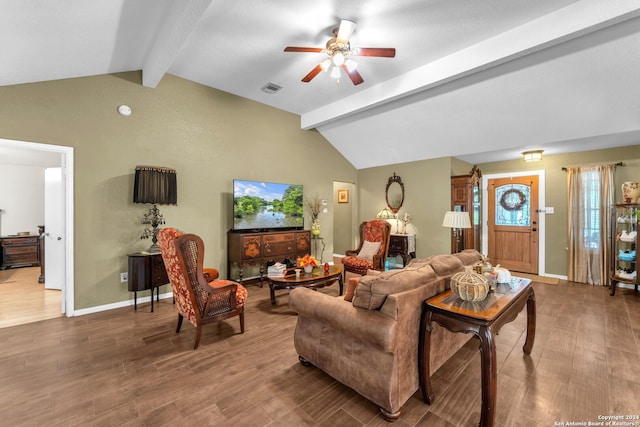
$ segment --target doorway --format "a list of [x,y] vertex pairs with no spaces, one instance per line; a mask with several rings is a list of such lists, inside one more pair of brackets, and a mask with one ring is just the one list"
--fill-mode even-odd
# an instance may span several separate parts
[[544,171],[527,171],[483,176],[483,200],[487,200],[482,206],[485,223],[482,234],[482,252],[487,255],[493,265],[499,264],[510,270],[541,275],[545,274],[545,215],[539,213],[544,212],[545,200],[545,178]]
[[[356,198],[355,189],[355,184],[347,182],[342,182],[334,181],[333,186],[333,251],[334,257],[340,257],[344,256],[346,250],[355,248],[355,236],[354,231],[356,228],[356,223],[357,213],[355,207]],[[339,199],[338,194],[340,190],[343,194],[343,198]],[[347,193],[343,193],[346,189]]]
[[59,167],[61,171],[61,189],[58,202],[63,209],[63,214],[61,218],[63,233],[60,237],[60,256],[56,266],[60,276],[61,302],[60,312],[69,317],[74,316],[74,282],[73,229],[74,217],[73,202],[74,198],[73,191],[73,148],[69,147],[5,139],[0,138],[0,151],[3,151],[3,159],[19,156],[22,162],[23,156],[37,158],[39,153],[42,157],[47,157],[46,154],[54,154],[58,164],[53,164],[49,166]]

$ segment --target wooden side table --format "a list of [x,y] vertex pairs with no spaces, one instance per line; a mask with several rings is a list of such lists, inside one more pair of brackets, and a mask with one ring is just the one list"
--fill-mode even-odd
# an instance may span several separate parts
[[151,312],[154,312],[154,289],[156,289],[156,298],[159,302],[159,287],[166,284],[170,283],[161,254],[157,253],[152,254],[148,253],[135,253],[128,255],[128,290],[134,293],[134,310],[137,310],[137,291],[147,290],[151,289]]
[[526,355],[531,353],[535,338],[536,313],[535,306],[535,295],[529,279],[512,277],[511,287],[507,284],[498,284],[495,291],[490,293],[484,301],[474,303],[461,300],[449,290],[426,301],[421,319],[419,351],[419,369],[420,385],[424,401],[430,405],[434,399],[430,378],[430,337],[432,328],[431,323],[435,322],[453,332],[474,333],[480,340],[482,389],[482,405],[480,427],[494,426],[497,389],[496,347],[494,337],[503,325],[514,320],[526,304],[527,310],[527,335],[523,350]]
[[390,239],[388,253],[388,257],[402,256],[403,262],[403,267],[405,267],[410,260],[416,257],[416,234],[394,234],[396,233],[390,235]]

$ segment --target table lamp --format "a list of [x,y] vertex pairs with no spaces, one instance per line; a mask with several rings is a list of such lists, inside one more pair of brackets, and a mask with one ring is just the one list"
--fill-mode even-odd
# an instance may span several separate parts
[[148,212],[144,216],[141,223],[147,225],[151,225],[151,228],[146,228],[141,234],[141,239],[152,238],[152,244],[146,252],[153,253],[161,252],[157,243],[158,226],[164,224],[164,218],[160,213],[157,205],[177,205],[177,187],[176,170],[170,168],[154,166],[136,166],[134,183],[133,200],[134,203],[148,203],[153,205]]

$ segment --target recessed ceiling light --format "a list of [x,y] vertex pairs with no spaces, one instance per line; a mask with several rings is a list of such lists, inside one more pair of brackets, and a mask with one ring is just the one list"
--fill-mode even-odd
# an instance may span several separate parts
[[132,108],[127,105],[123,105],[125,104],[118,106],[117,110],[120,115],[127,117],[131,115],[132,113]]

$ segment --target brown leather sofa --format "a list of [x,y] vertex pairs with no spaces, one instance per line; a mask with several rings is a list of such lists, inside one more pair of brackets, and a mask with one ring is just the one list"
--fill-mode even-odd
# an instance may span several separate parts
[[[425,259],[414,259],[404,269],[387,271],[352,279],[357,285],[351,302],[342,297],[335,297],[305,288],[291,290],[289,306],[299,314],[293,342],[302,363],[313,365],[378,405],[384,418],[388,421],[397,421],[404,403],[419,389],[418,362],[419,325],[424,301],[448,288],[451,276],[480,260],[480,254],[474,250],[466,250],[456,255],[438,255]],[[431,365],[433,373],[472,337],[468,334],[454,334],[435,324],[431,337]],[[349,288],[345,296],[349,298]]]

